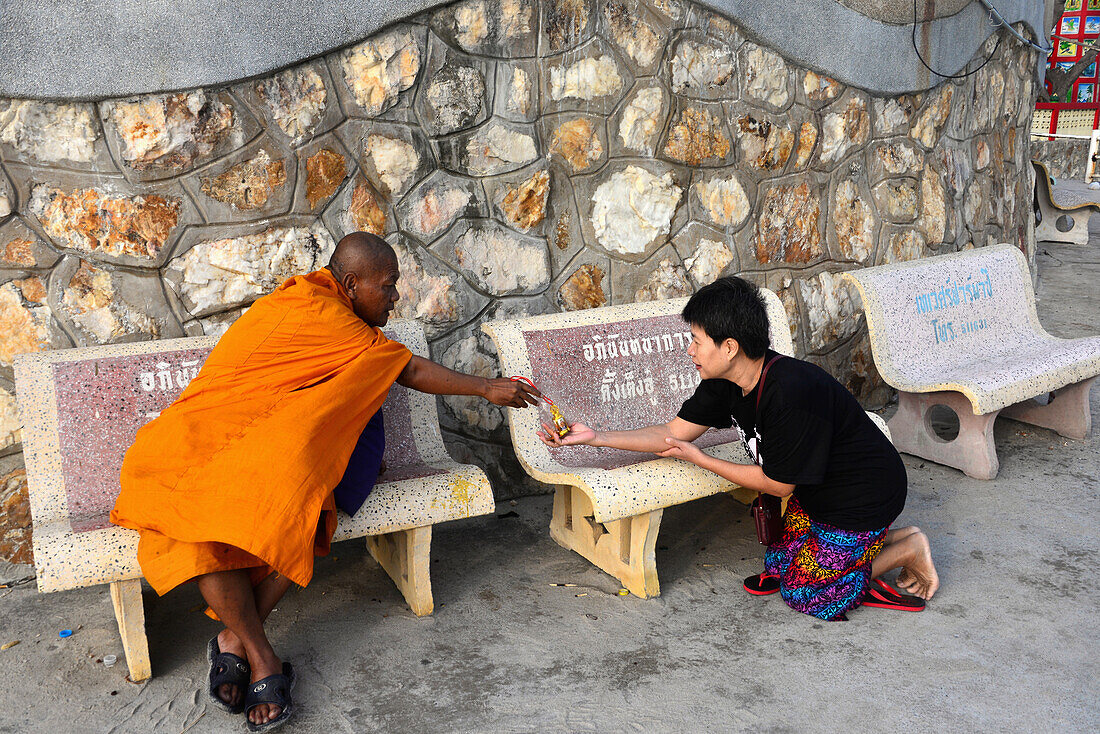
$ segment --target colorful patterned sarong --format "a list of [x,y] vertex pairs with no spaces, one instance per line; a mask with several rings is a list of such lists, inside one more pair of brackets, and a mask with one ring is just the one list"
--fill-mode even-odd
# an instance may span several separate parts
[[787,506],[783,532],[779,540],[769,546],[765,554],[766,573],[779,576],[781,596],[792,609],[825,620],[835,620],[858,605],[869,588],[872,562],[883,546],[888,528],[870,531],[851,531],[812,521],[793,496]]

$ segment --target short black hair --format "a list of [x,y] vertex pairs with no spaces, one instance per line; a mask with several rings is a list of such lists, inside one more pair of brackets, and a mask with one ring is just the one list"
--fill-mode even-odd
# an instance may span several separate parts
[[735,276],[722,277],[702,288],[689,299],[682,312],[685,321],[702,329],[717,345],[730,338],[734,339],[747,357],[754,359],[762,357],[770,344],[769,321],[764,297],[754,284]]

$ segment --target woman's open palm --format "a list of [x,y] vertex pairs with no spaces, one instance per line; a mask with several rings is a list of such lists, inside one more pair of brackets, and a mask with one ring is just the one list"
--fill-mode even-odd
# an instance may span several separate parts
[[560,437],[554,428],[543,422],[543,430],[536,433],[546,446],[555,447],[584,444],[595,438],[595,431],[583,423],[572,423],[569,432],[564,437]]

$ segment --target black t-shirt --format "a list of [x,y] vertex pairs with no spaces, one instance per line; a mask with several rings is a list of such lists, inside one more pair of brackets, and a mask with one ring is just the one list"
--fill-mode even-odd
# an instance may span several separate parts
[[[785,356],[773,362],[766,376],[759,404],[759,427],[756,423],[758,385],[746,396],[738,385],[725,379],[703,380],[678,413],[679,418],[698,425],[726,428],[736,425],[746,439],[757,438],[764,474],[775,481],[796,485],[794,495],[811,519],[855,532],[880,529],[892,523],[904,507],[907,480],[904,465],[892,444],[859,405],[853,395],[823,369],[811,363]],[[767,350],[765,364],[777,353]]]

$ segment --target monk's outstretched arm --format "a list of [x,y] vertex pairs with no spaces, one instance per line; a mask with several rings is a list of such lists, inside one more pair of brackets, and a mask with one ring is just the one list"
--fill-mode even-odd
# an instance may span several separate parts
[[486,378],[454,371],[430,360],[414,355],[396,381],[406,387],[430,394],[453,395],[473,395],[482,397],[497,405],[520,408],[536,404],[540,394],[534,389],[522,382],[503,378]]

